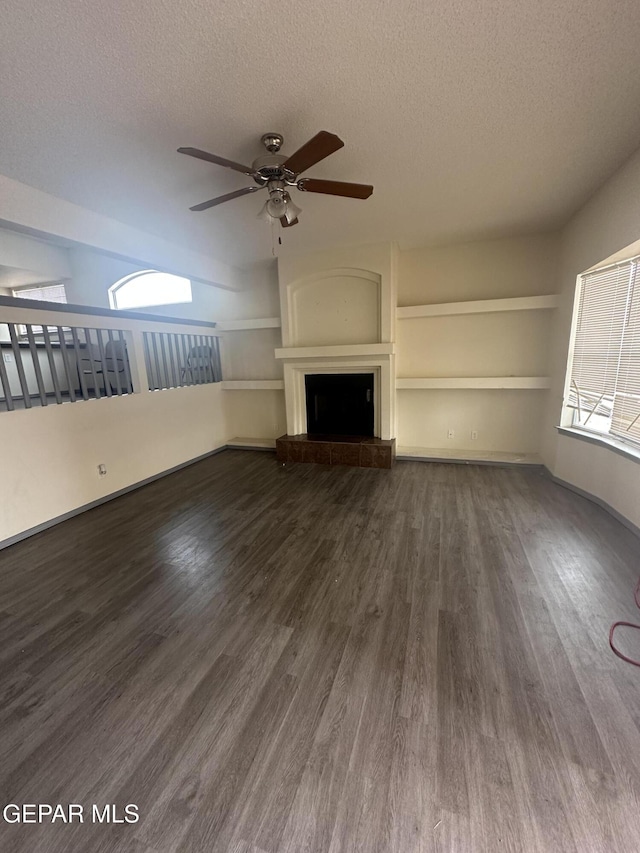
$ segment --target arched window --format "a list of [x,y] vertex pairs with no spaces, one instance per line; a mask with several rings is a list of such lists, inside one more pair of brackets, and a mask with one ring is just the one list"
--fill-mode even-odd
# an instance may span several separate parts
[[151,270],[147,270],[134,273],[121,279],[109,288],[109,296],[110,304],[113,309],[128,310],[144,307],[192,302],[191,283],[189,279],[167,273]]

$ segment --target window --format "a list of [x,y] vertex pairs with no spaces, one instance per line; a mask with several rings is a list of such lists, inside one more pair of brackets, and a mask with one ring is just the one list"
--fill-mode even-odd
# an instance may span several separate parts
[[[60,283],[37,286],[33,286],[12,290],[13,297],[38,301],[43,301],[67,304],[67,300],[65,288],[64,284]],[[25,325],[18,325],[18,334],[23,337],[28,333]],[[32,325],[32,330],[34,334],[42,334],[42,326]],[[55,327],[49,327],[50,330],[55,330]]]
[[66,293],[64,284],[58,283],[39,286],[33,286],[12,290],[13,297],[32,300],[62,303],[67,303]]
[[640,257],[596,270],[579,277],[573,348],[569,363],[566,408],[571,412],[571,425],[602,434],[607,434],[624,441],[640,444]]
[[120,280],[109,289],[110,306],[115,309],[128,310],[144,307],[191,302],[192,300],[191,283],[189,279],[166,273],[150,270],[135,273]]

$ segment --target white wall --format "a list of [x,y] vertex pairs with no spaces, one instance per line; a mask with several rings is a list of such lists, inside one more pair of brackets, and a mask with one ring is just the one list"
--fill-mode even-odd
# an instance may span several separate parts
[[282,379],[283,375],[282,363],[274,358],[274,350],[281,346],[281,340],[280,329],[258,329],[230,332],[226,332],[222,343],[223,357],[223,372],[224,378],[229,380],[272,379]]
[[[0,542],[93,501],[224,445],[228,436],[224,405],[224,393],[219,385],[212,384],[172,390],[64,404],[0,414],[0,470],[2,474],[2,495],[0,499]],[[96,466],[101,463],[107,464],[107,476],[99,480]]]
[[269,439],[274,439],[286,433],[286,420],[284,400],[284,392],[276,390],[256,390],[251,391],[225,391],[225,403],[227,414],[230,440],[234,438]]
[[[482,454],[489,453],[500,453],[533,455],[539,451],[541,425],[544,413],[544,391],[517,390],[399,390],[397,394],[398,446],[417,451],[429,449],[451,452],[454,456],[456,451]],[[454,439],[447,439],[449,429],[454,431]],[[477,433],[477,439],[471,440],[471,430]]]
[[68,279],[71,274],[68,253],[67,249],[56,245],[5,229],[0,229],[0,265],[20,269],[37,273],[39,280],[55,281]]
[[[238,290],[228,290],[192,280],[192,302],[165,306],[151,306],[140,308],[140,312],[162,316],[194,319],[217,322],[217,321],[279,316],[279,304],[277,270],[274,262],[238,272]],[[87,305],[110,308],[108,292],[110,287],[125,276],[149,267],[140,263],[136,264],[88,248],[72,248],[68,250],[70,280],[66,284],[68,303]]]
[[552,234],[533,235],[491,240],[433,248],[424,248],[401,252],[399,262],[398,302],[400,306],[549,294],[555,293],[558,252],[558,237]]
[[560,419],[576,279],[580,273],[640,239],[640,150],[589,200],[589,201],[570,221],[561,234],[560,282],[561,290],[561,308],[557,311],[552,358],[552,387],[543,430],[543,460],[554,475],[588,492],[605,501],[634,524],[640,527],[640,464],[605,448],[570,437],[558,435],[555,428]]
[[397,365],[398,375],[404,378],[415,377],[540,376],[547,375],[549,368],[548,346],[551,332],[551,311],[523,311],[405,319],[397,321],[397,340],[398,350]]
[[[134,394],[68,402],[58,405],[52,397],[48,406],[0,412],[0,542],[124,488],[209,452],[227,443],[226,393],[220,384],[212,383],[152,392],[148,390],[142,332],[157,330],[156,322],[104,316],[100,318],[100,326],[106,329],[125,329]],[[0,310],[7,322],[83,326],[89,315],[48,311],[35,302],[28,307],[6,306]],[[194,327],[174,323],[169,330],[184,334]],[[98,478],[97,467],[103,462],[108,470],[106,478]]]
[[143,231],[46,193],[0,174],[0,220],[16,231],[31,233],[35,236],[44,234],[61,243],[88,247],[134,263],[140,262],[146,267],[156,268],[210,284],[218,284],[231,289],[238,288],[238,270],[218,261],[212,256],[192,251]]
[[[401,319],[397,319],[397,376],[403,378],[503,376],[547,376],[549,371],[549,349],[553,328],[552,311],[544,310]],[[540,234],[460,245],[400,252],[398,268],[398,305],[406,306],[553,294],[557,286],[558,235]],[[542,417],[546,408],[547,392],[538,390],[404,390],[397,393],[397,433],[399,446],[447,451],[494,452],[535,455],[539,452]],[[453,439],[448,438],[449,429],[454,431]],[[472,430],[477,433],[477,439],[471,439]]]

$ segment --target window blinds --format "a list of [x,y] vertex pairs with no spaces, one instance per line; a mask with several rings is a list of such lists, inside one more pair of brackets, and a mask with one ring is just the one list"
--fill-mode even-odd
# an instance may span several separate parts
[[640,277],[639,264],[635,263],[631,274],[628,299],[624,324],[613,412],[611,432],[620,437],[640,441]]
[[64,284],[55,284],[51,285],[35,286],[27,288],[13,290],[13,296],[25,299],[63,303],[67,303],[65,288]]
[[610,432],[622,438],[640,441],[640,288],[639,257],[626,262],[582,275],[570,378],[568,406],[577,410],[580,424],[588,427],[592,414],[611,418]]
[[[43,301],[61,303],[67,304],[66,292],[64,284],[60,283],[59,284],[37,285],[25,288],[13,290],[13,297],[39,301]],[[20,335],[24,336],[28,333],[25,325],[19,325],[18,330]],[[37,334],[42,334],[42,326],[36,325],[32,325],[32,331]],[[56,327],[47,327],[52,332],[56,333]]]

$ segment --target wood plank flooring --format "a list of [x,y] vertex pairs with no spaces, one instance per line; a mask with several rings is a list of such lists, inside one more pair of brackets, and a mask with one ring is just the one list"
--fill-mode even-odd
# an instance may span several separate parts
[[[412,853],[431,851],[636,851],[640,846],[640,671],[614,657],[607,645],[608,624],[615,619],[637,620],[632,593],[640,567],[640,543],[629,531],[593,504],[555,485],[536,471],[400,461],[392,471],[301,465],[280,467],[269,453],[226,451],[0,552],[0,803],[82,804],[85,823],[0,824],[0,850],[15,853]],[[134,824],[93,824],[91,805],[116,804],[119,817],[128,803],[137,804],[141,820]]]

